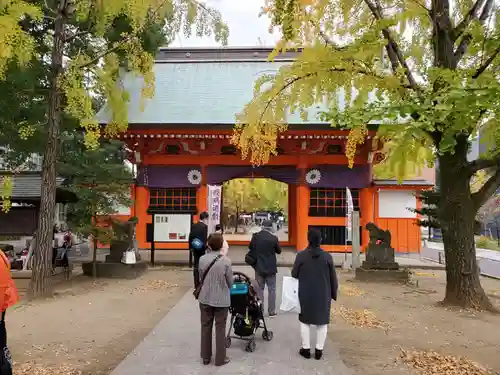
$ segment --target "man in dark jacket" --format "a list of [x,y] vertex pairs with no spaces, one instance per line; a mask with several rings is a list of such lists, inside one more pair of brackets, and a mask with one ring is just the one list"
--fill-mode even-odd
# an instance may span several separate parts
[[254,234],[249,245],[249,256],[255,260],[254,266],[256,280],[259,287],[259,298],[263,301],[265,285],[268,287],[268,312],[270,317],[276,316],[276,285],[277,263],[276,254],[280,254],[282,250],[279,244],[278,237],[271,233],[273,225],[272,221],[264,219],[262,231]]
[[191,226],[191,229],[188,240],[190,249],[193,255],[193,267],[194,287],[196,288],[200,282],[199,271],[199,261],[201,257],[205,254],[207,248],[208,228],[208,224],[209,214],[206,212],[202,212],[199,217],[199,221]]
[[309,243],[308,248],[297,254],[291,274],[293,278],[298,279],[298,294],[301,311],[299,315],[299,319],[301,326],[302,347],[298,353],[305,358],[311,358],[310,345],[310,329],[312,325],[316,326],[316,343],[315,358],[319,360],[322,357],[323,349],[327,334],[327,330],[330,319],[330,315],[331,301],[337,299],[338,284],[336,273],[331,255],[321,249],[321,233],[316,229],[310,229],[308,235],[308,239]]

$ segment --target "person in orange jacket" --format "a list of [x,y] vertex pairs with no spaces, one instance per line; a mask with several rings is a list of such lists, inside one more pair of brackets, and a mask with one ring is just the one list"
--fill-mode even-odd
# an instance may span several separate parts
[[11,276],[10,267],[10,263],[3,251],[0,251],[0,256],[3,260],[0,260],[0,306],[1,310],[0,331],[0,367],[2,374],[6,373],[7,374],[11,373],[12,369],[12,362],[10,352],[7,345],[7,337],[5,319],[6,310],[19,302],[20,299],[18,291]]

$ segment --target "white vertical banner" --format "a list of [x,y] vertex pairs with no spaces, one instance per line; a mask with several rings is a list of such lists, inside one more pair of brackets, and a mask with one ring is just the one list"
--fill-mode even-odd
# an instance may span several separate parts
[[347,234],[346,241],[352,241],[352,214],[354,210],[352,195],[350,190],[347,186],[346,189],[346,199],[347,203],[346,218],[346,226]]
[[213,233],[217,224],[220,224],[221,208],[222,186],[218,185],[208,185],[208,206],[209,220],[208,227],[209,233]]

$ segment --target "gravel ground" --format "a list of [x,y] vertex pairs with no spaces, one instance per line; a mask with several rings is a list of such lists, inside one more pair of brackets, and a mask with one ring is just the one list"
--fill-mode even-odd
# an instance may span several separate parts
[[94,282],[83,276],[75,277],[70,285],[59,287],[55,297],[47,300],[31,303],[23,303],[8,311],[6,319],[7,323],[9,344],[15,363],[14,374],[47,375],[77,375],[81,374],[98,375],[108,374],[150,331],[168,312],[187,291],[191,286],[193,276],[190,272],[172,268],[162,268],[152,270],[136,280],[110,280]]

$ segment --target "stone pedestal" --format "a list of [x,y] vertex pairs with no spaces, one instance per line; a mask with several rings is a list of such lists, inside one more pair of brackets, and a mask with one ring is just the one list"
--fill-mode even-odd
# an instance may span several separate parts
[[396,262],[379,262],[367,261],[363,261],[361,267],[367,270],[398,270],[400,265]]
[[[134,279],[139,277],[147,271],[148,267],[148,261],[140,261],[134,264],[124,264],[120,262],[97,262],[97,273],[96,277],[101,278],[131,279]],[[84,275],[88,276],[92,276],[93,268],[92,262],[87,262],[82,264],[82,268]]]
[[366,254],[366,260],[362,263],[361,267],[356,270],[355,278],[361,281],[388,282],[401,282],[406,283],[409,279],[409,271],[405,269],[400,269],[398,264],[395,260],[395,251],[391,245],[391,236],[390,231],[380,229],[374,223],[369,223],[365,226],[370,235],[370,240]]
[[[135,264],[125,264],[121,262],[122,260],[123,254],[129,247],[129,241],[119,240],[112,240],[110,244],[110,252],[106,257],[105,262],[97,262],[96,267],[96,277],[101,278],[133,279],[142,275],[148,268],[148,262],[137,259]],[[82,269],[85,276],[92,276],[93,268],[92,262],[87,262],[82,264]]]
[[120,263],[122,259],[123,255],[124,252],[128,249],[129,245],[130,244],[126,241],[112,240],[110,244],[110,252],[106,257],[106,263],[116,263],[116,262]]
[[398,262],[382,262],[364,261],[361,267],[355,270],[355,279],[368,282],[391,282],[404,283],[408,282],[411,273],[406,269],[400,269]]
[[401,283],[403,284],[408,282],[410,277],[410,272],[406,269],[366,269],[362,267],[355,270],[355,279],[360,281],[369,282],[392,283]]

